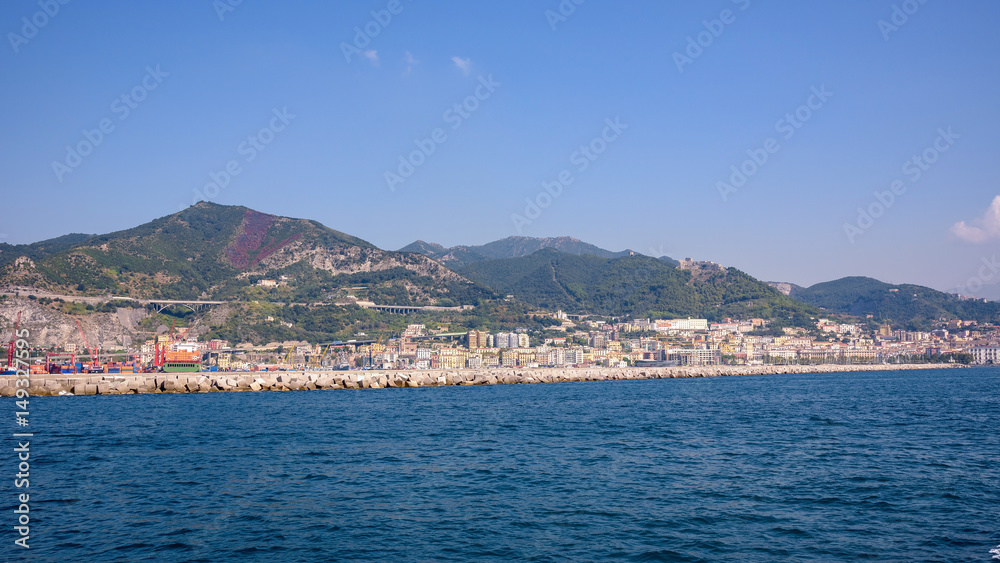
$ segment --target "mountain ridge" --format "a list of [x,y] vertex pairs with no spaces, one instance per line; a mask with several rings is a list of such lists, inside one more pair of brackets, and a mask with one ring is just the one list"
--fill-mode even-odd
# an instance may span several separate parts
[[243,207],[202,202],[179,212],[131,228],[102,235],[66,240],[53,252],[36,251],[31,257],[21,251],[0,268],[0,282],[82,295],[113,294],[118,296],[169,299],[250,298],[250,290],[261,278],[286,276],[303,287],[294,296],[300,299],[316,298],[344,286],[366,284],[372,296],[402,304],[430,304],[450,293],[465,299],[488,297],[488,290],[463,291],[475,285],[454,272],[421,254],[384,251],[364,240],[327,227],[314,220],[275,216]]
[[606,258],[590,255],[571,255],[552,249],[542,249],[531,255],[473,263],[458,270],[463,275],[500,293],[511,294],[535,306],[551,310],[558,308],[571,313],[662,318],[693,316],[717,320],[728,317],[795,318],[795,324],[803,324],[816,309],[781,294],[766,284],[734,268],[721,268],[713,272],[695,272],[678,268],[659,259],[641,255]]
[[617,252],[601,248],[570,236],[544,237],[511,236],[481,245],[460,245],[448,247],[435,243],[418,240],[400,249],[399,252],[417,252],[428,256],[453,268],[459,268],[477,262],[494,259],[514,258],[527,256],[543,249],[554,249],[568,254],[579,255],[592,255],[604,258],[615,258],[638,254],[628,249]]
[[915,330],[943,320],[957,319],[995,322],[1000,320],[1000,303],[967,298],[914,284],[890,284],[867,276],[847,276],[834,280],[818,283],[808,287],[794,286],[791,296],[803,302],[832,312],[863,317],[871,314],[874,319],[896,324]]
[[611,252],[571,237],[510,237],[482,245],[449,247],[419,240],[398,251],[382,250],[365,240],[330,228],[314,220],[276,216],[243,207],[202,202],[184,210],[131,228],[104,234],[73,233],[27,245],[0,244],[0,283],[71,295],[169,299],[261,300],[304,303],[368,301],[388,305],[457,305],[481,303],[509,294],[534,307],[611,316],[702,316],[709,318],[776,315],[780,317],[834,314],[867,317],[916,330],[950,319],[993,321],[1000,319],[1000,303],[964,298],[915,284],[890,284],[862,276],[850,276],[805,287],[785,282],[763,282],[733,268],[680,269],[671,257],[654,258],[630,251]]

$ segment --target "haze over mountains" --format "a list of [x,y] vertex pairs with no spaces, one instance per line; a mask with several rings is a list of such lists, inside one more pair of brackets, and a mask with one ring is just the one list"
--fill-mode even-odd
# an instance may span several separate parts
[[[511,237],[482,245],[450,247],[417,241],[396,252],[382,250],[362,239],[329,228],[315,221],[275,216],[245,208],[203,202],[182,211],[127,230],[101,235],[72,234],[28,245],[0,245],[0,285],[32,286],[56,293],[168,299],[209,299],[247,301],[265,296],[272,300],[309,303],[364,299],[387,305],[468,305],[499,300],[508,295],[535,308],[608,316],[701,317],[709,319],[763,317],[808,324],[810,317],[833,313],[886,320],[915,328],[946,318],[997,320],[1000,304],[969,300],[921,286],[888,284],[869,278],[849,277],[804,288],[791,284],[768,284],[734,268],[681,264],[669,257],[648,257],[628,250],[613,252],[570,237]],[[261,292],[259,280],[283,280],[281,291]]]

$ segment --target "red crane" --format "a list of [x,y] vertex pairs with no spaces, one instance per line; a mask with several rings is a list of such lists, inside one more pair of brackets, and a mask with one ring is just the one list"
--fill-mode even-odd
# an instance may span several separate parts
[[176,319],[173,319],[170,331],[170,342],[179,341],[185,338],[190,331],[192,327],[180,328],[176,328]]
[[98,367],[99,361],[98,351],[96,347],[92,348],[90,347],[81,325],[78,319],[74,319],[81,335],[85,345],[85,349],[88,349],[92,351],[92,364],[94,368]]
[[172,319],[172,322],[170,330],[168,334],[168,338],[167,342],[161,344],[158,338],[155,343],[155,356],[153,365],[158,368],[163,366],[165,362],[167,352],[170,348],[174,340],[174,335],[176,319]]
[[155,353],[153,362],[153,366],[157,368],[161,367],[165,362],[166,354],[170,347],[173,341],[173,335],[176,321],[174,318],[168,336],[168,341],[165,343],[160,343],[158,336],[154,344],[155,348]]

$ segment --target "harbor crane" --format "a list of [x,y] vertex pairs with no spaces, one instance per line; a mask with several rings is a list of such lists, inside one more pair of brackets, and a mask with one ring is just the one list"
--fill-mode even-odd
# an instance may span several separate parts
[[332,344],[328,344],[321,352],[318,356],[314,356],[310,361],[310,367],[318,368],[322,366],[322,362],[328,352]]
[[74,319],[83,340],[85,346],[85,350],[89,350],[92,352],[91,357],[92,361],[92,365],[95,369],[100,363],[97,347],[91,348],[80,323],[78,319]]

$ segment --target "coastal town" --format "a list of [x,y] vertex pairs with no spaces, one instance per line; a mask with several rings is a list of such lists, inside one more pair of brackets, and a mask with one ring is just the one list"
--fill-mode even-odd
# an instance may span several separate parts
[[171,332],[122,349],[98,349],[67,342],[59,349],[34,351],[36,373],[111,373],[151,371],[241,371],[342,370],[409,370],[515,368],[601,368],[740,365],[929,363],[933,362],[988,364],[1000,363],[1000,327],[953,319],[928,332],[899,330],[889,325],[850,324],[820,317],[812,329],[798,328],[769,329],[770,320],[761,319],[709,321],[705,319],[630,319],[621,323],[583,318],[558,311],[552,316],[561,322],[555,330],[496,332],[451,329],[445,325],[410,324],[401,334],[372,336],[360,332],[351,340],[320,343],[301,341],[270,342],[260,345],[186,336],[184,331]]
[[402,334],[387,340],[365,341],[340,342],[320,345],[291,341],[255,346],[243,343],[229,349],[229,342],[215,340],[201,343],[187,343],[203,352],[206,363],[222,369],[300,369],[325,367],[387,369],[448,369],[506,367],[639,367],[788,364],[863,364],[928,361],[937,358],[963,358],[977,364],[1000,362],[1000,327],[979,327],[976,322],[952,321],[930,332],[898,331],[884,324],[873,334],[866,334],[860,325],[818,319],[818,337],[803,329],[784,328],[780,336],[758,335],[769,323],[765,319],[731,320],[711,324],[707,319],[633,320],[618,323],[586,320],[573,322],[560,312],[567,336],[543,338],[524,330],[493,333],[482,331],[450,332],[446,325],[431,330],[421,324],[410,324]]

